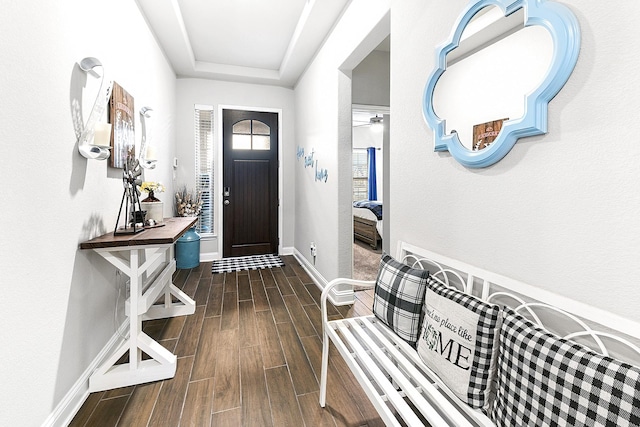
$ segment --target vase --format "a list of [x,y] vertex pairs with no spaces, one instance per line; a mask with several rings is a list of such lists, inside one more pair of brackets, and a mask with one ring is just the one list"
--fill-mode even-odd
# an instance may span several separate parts
[[160,202],[160,200],[154,196],[154,191],[150,190],[148,193],[148,197],[141,201],[144,202]]
[[190,228],[176,241],[176,269],[191,269],[199,266],[200,262],[200,236],[197,232],[195,226]]
[[163,207],[164,203],[161,201],[146,201],[149,199],[144,199],[146,200],[140,202],[142,209],[146,211],[146,221],[152,220],[156,224],[163,223]]

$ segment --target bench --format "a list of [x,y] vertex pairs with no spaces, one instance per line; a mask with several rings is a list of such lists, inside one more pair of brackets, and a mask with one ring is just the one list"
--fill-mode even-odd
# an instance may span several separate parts
[[[422,425],[443,426],[491,426],[500,425],[488,411],[472,408],[448,387],[445,379],[441,378],[425,364],[415,348],[400,337],[375,315],[333,320],[328,319],[327,309],[329,293],[336,287],[353,286],[354,290],[373,289],[376,283],[349,279],[337,279],[330,282],[322,292],[321,301],[323,329],[323,349],[320,385],[320,404],[323,408],[326,403],[329,345],[331,341],[352,372],[386,425],[391,426],[418,426]],[[594,354],[609,357],[615,362],[621,361],[640,367],[640,324],[617,315],[435,253],[400,241],[395,259],[414,268],[429,270],[431,278],[445,285],[501,307],[501,312],[508,313],[508,307],[557,336],[593,350]],[[633,399],[625,410],[632,412],[632,424],[640,419],[640,401]],[[634,399],[640,395],[640,384],[635,368],[625,375],[636,389]],[[519,416],[517,405],[518,396],[502,397],[508,400],[506,411]],[[500,397],[500,382],[497,378],[492,384],[494,402]],[[563,421],[569,425],[582,423],[571,414]],[[599,416],[601,421],[617,415],[607,408],[608,413]],[[505,371],[496,370],[496,377],[505,378]],[[534,425],[533,421],[521,422],[525,425]],[[507,355],[496,356],[504,361]]]

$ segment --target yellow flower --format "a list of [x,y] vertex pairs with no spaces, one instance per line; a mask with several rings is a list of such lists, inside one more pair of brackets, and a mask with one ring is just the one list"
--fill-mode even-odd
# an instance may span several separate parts
[[158,182],[152,182],[144,181],[140,186],[141,191],[143,191],[147,193],[152,192],[158,193],[160,192],[164,192],[165,190],[165,186]]

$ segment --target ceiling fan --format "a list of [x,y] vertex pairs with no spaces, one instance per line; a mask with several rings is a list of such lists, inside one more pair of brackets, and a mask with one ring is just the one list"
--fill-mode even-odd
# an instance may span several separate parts
[[374,130],[381,130],[383,126],[383,117],[381,117],[376,114],[375,117],[370,118],[368,123],[364,123],[352,126],[355,127],[360,127],[369,126]]

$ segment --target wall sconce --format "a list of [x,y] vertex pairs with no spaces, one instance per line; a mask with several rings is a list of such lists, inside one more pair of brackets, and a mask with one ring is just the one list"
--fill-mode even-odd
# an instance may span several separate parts
[[[110,155],[111,124],[99,121],[103,115],[110,96],[111,88],[111,83],[107,84],[106,94],[103,94],[104,80],[104,67],[98,59],[93,57],[86,57],[80,61],[79,65],[80,69],[89,75],[101,79],[99,88],[92,109],[86,122],[83,126],[78,142],[78,149],[81,155],[88,159],[102,160],[107,159]],[[95,69],[102,68],[102,74],[99,74]]]
[[151,118],[151,113],[153,109],[145,106],[140,109],[142,138],[141,143],[139,160],[142,167],[146,169],[152,169],[156,167],[157,155],[154,147],[149,144],[149,139],[147,136],[147,127],[146,123],[147,119]]

